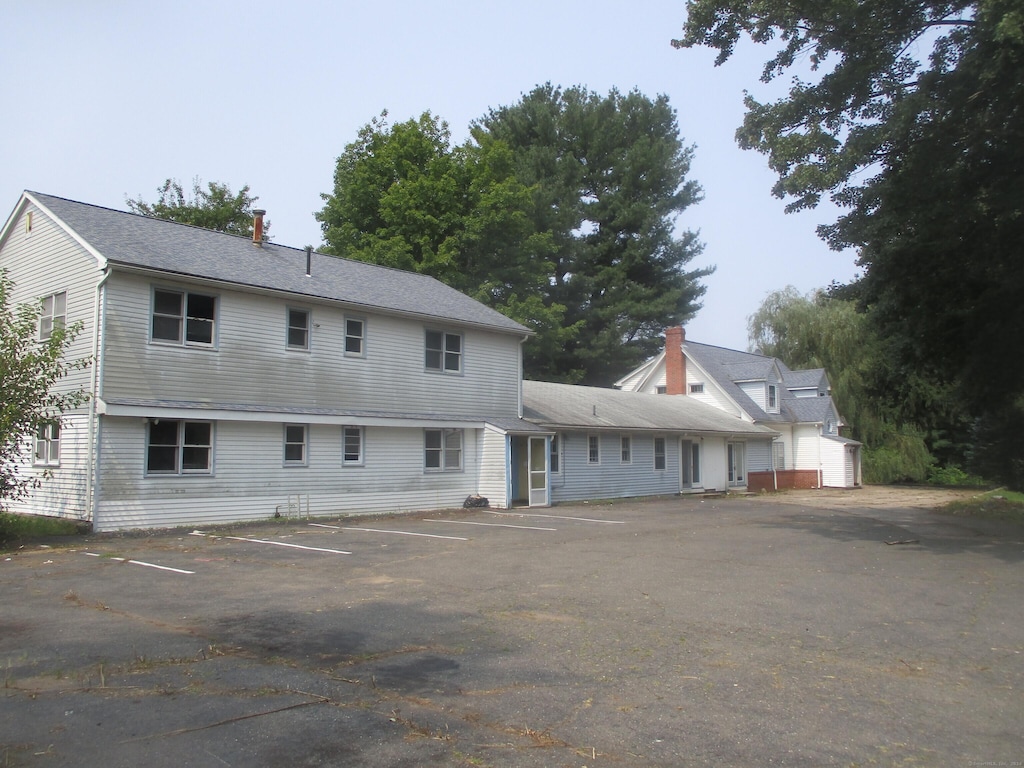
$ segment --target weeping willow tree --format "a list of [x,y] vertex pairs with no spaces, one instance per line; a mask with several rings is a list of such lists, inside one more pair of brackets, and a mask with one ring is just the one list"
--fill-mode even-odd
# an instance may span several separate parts
[[958,463],[963,460],[961,445],[950,434],[962,430],[950,391],[895,368],[885,344],[853,298],[845,297],[843,286],[802,294],[792,286],[769,294],[756,312],[747,319],[750,345],[784,361],[791,368],[824,368],[828,374],[837,407],[850,426],[850,436],[864,443],[864,473],[866,482],[925,481],[935,463]]

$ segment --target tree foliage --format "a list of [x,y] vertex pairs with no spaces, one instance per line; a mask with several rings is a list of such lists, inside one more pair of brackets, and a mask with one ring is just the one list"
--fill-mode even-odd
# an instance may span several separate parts
[[748,318],[748,329],[751,345],[769,356],[777,357],[793,369],[824,368],[828,374],[836,407],[850,428],[848,436],[866,443],[863,455],[866,482],[891,482],[899,480],[924,481],[932,460],[922,437],[915,428],[901,428],[871,396],[870,380],[877,361],[879,349],[871,328],[853,301],[834,298],[820,290],[804,295],[790,286],[769,294],[755,313]]
[[680,138],[676,115],[664,95],[651,99],[635,90],[625,94],[613,89],[604,97],[579,86],[562,90],[546,83],[525,95],[517,104],[492,110],[474,125],[511,147],[518,179],[533,191],[532,219],[534,230],[551,238],[553,269],[546,301],[566,306],[566,324],[580,329],[557,356],[528,372],[537,377],[606,385],[659,349],[664,328],[683,323],[695,315],[706,288],[699,283],[713,268],[686,271],[685,266],[702,251],[695,232],[675,233],[676,217],[702,198],[699,184],[687,178],[693,151]]
[[540,86],[514,106],[493,110],[470,127],[470,139],[453,148],[447,124],[427,112],[418,119],[389,126],[385,114],[364,127],[338,160],[331,194],[318,214],[328,252],[432,275],[518,320],[537,333],[524,347],[525,374],[535,378],[608,384],[659,348],[663,329],[693,317],[705,288],[698,283],[711,269],[684,271],[684,266],[701,251],[695,233],[674,234],[675,217],[701,196],[697,184],[686,179],[692,152],[680,141],[675,114],[664,97],[652,100],[636,92],[598,96],[579,87],[566,90]]
[[46,340],[38,340],[38,324],[41,308],[39,304],[25,304],[13,307],[10,300],[13,284],[4,270],[0,270],[0,394],[0,512],[4,511],[7,503],[24,497],[40,484],[38,476],[24,474],[20,468],[34,445],[33,441],[40,424],[60,423],[62,414],[86,402],[87,394],[81,390],[63,391],[55,386],[68,372],[88,366],[89,360],[68,361],[65,356],[68,348],[82,327],[81,322],[65,327],[57,324]]
[[[191,194],[187,196],[180,182],[174,179],[168,179],[157,189],[158,197],[154,203],[145,202],[142,197],[125,199],[131,212],[151,217],[164,219],[230,234],[252,237],[254,229],[254,211],[258,196],[251,195],[249,186],[245,185],[237,193],[233,193],[227,184],[209,181],[204,188],[201,180],[197,177],[193,179]],[[264,221],[263,240],[269,240],[270,221]]]
[[452,147],[448,125],[428,112],[416,119],[389,125],[386,112],[366,125],[337,161],[333,193],[322,195],[324,206],[315,216],[321,225],[326,253],[430,275],[462,291],[529,327],[538,335],[529,344],[535,358],[554,354],[576,330],[564,325],[564,307],[546,300],[551,248],[549,236],[534,231],[529,216],[531,201],[529,190],[516,179],[509,147],[482,134],[461,146]]
[[[708,45],[719,49],[719,63],[730,56],[742,35],[778,48],[761,75],[767,82],[806,61],[814,71],[813,82],[796,77],[787,97],[766,105],[747,95],[747,115],[737,135],[741,145],[764,152],[779,176],[775,194],[791,198],[790,209],[814,206],[826,193],[847,212],[819,232],[834,248],[858,247],[864,275],[854,292],[886,349],[880,360],[891,382],[929,382],[944,400],[950,390],[968,410],[977,428],[976,442],[990,446],[989,456],[1021,451],[1017,432],[999,427],[1024,420],[1024,358],[1006,353],[1006,344],[1024,334],[1024,189],[1019,180],[1024,162],[1024,13],[1018,0],[920,0],[873,0],[866,2],[790,0],[690,0],[690,15],[678,46]],[[892,407],[929,418],[928,397],[913,403],[893,399]],[[1007,463],[995,463],[991,471],[1011,484],[1024,485],[1024,472],[1007,474]],[[901,385],[892,391],[900,398],[922,394],[925,385],[908,394]]]

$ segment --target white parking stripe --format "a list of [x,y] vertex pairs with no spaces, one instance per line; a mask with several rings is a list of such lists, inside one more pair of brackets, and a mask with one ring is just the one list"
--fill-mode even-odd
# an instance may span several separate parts
[[340,530],[350,530],[402,535],[424,537],[463,541],[468,541],[469,539],[462,537],[440,535],[394,530],[375,529],[356,527],[333,526],[324,524],[309,523],[310,526]]
[[[189,575],[195,575],[194,571],[179,569],[146,562],[129,558],[113,557],[105,557],[108,559],[162,570]],[[105,556],[95,553],[86,552],[82,554],[94,557],[103,557]]]
[[497,516],[526,517],[535,517],[553,519],[562,519],[575,521],[590,522],[608,524],[625,524],[625,521],[608,520],[577,517],[541,514],[535,513],[500,512],[489,510],[484,510],[489,513]]
[[198,531],[194,531],[189,535],[217,538],[222,538],[239,541],[272,545],[292,548],[313,551],[344,555],[351,555],[352,552],[334,549],[313,547],[288,543],[244,537],[240,537],[228,536],[220,537]]
[[471,525],[491,527],[499,527],[521,529],[545,531],[557,531],[558,529],[553,528],[529,526],[488,523],[475,522],[469,521],[462,521],[438,519],[428,519],[423,520],[426,522],[445,523]]

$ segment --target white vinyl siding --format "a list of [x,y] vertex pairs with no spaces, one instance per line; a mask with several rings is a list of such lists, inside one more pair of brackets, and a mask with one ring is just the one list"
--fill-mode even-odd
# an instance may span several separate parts
[[[12,306],[29,303],[37,305],[41,297],[64,295],[64,324],[83,323],[83,329],[68,348],[67,358],[73,361],[92,356],[95,333],[94,316],[98,283],[102,276],[95,258],[39,209],[31,204],[12,220],[6,239],[0,245],[0,268],[8,269],[8,276],[14,283],[9,298]],[[50,475],[29,498],[10,503],[12,512],[84,519],[88,516],[87,488],[89,404],[84,404],[65,415],[60,429],[59,466],[34,466],[35,435],[31,436],[25,450],[23,472],[28,477],[41,478],[44,472]],[[83,388],[88,390],[93,372],[92,366],[70,370],[55,386],[55,391],[65,392]],[[54,323],[60,322],[60,300],[55,298]],[[26,230],[29,214],[32,218],[31,232]]]
[[632,436],[631,445],[632,463],[624,464],[616,460],[602,463],[599,471],[594,471],[596,465],[589,463],[590,437],[594,437],[601,441],[601,450],[610,451],[615,458],[620,446],[620,436],[616,434],[601,434],[581,432],[560,432],[562,473],[551,480],[551,499],[552,503],[601,498],[621,498],[639,496],[672,494],[679,493],[679,440],[677,435],[665,435],[667,470],[655,470],[654,465],[654,441],[651,436],[638,434]]
[[458,376],[442,376],[423,370],[424,332],[421,322],[385,315],[373,315],[364,323],[366,360],[345,356],[346,318],[343,308],[332,305],[318,305],[312,310],[316,317],[310,355],[297,355],[271,340],[281,338],[286,299],[226,290],[218,291],[217,354],[201,354],[168,344],[148,344],[150,297],[149,281],[117,272],[108,281],[107,341],[104,354],[103,390],[106,397],[193,402],[232,403],[373,412],[483,414],[497,418],[518,416],[520,336],[468,328],[462,335],[464,353],[474,361]]
[[308,494],[312,514],[385,513],[400,510],[428,510],[460,507],[467,496],[478,492],[477,430],[465,430],[463,472],[423,472],[423,429],[410,427],[364,427],[364,460],[367,471],[342,471],[341,424],[309,424],[308,445],[312,460],[307,470],[298,473],[281,465],[282,423],[219,420],[216,425],[216,475],[144,477],[146,427],[144,418],[105,417],[101,445],[101,454],[108,458],[97,506],[96,530],[223,523],[272,517],[277,507],[286,503],[289,495]]
[[477,448],[479,453],[478,462],[480,469],[477,493],[488,499],[489,506],[493,508],[505,508],[509,507],[507,481],[508,446],[510,438],[504,431],[489,426],[484,429]]

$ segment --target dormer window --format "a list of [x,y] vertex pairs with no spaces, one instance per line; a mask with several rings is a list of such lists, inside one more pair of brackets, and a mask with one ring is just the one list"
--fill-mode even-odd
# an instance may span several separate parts
[[767,387],[767,410],[770,412],[778,412],[778,405],[777,386],[773,384],[769,384]]

